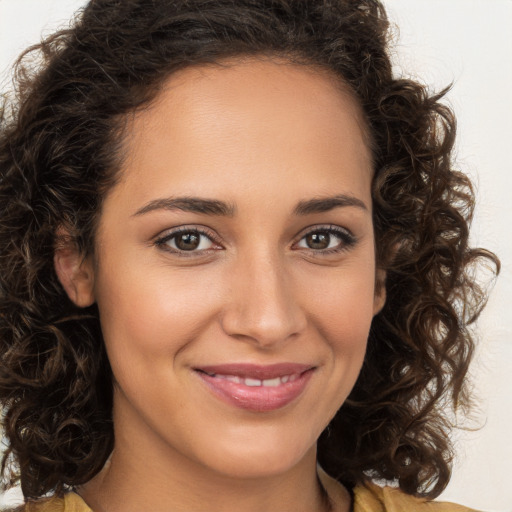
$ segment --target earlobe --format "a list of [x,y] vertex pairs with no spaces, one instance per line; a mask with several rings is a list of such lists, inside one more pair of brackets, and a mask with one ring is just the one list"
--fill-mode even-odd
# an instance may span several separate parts
[[57,236],[59,241],[56,245],[54,256],[54,266],[58,279],[72,302],[79,307],[87,307],[91,305],[95,302],[94,295],[94,273],[92,263],[89,258],[84,258],[74,243],[60,231]]
[[386,272],[381,269],[377,269],[375,284],[374,301],[373,314],[375,315],[379,313],[383,308],[385,304],[386,300]]

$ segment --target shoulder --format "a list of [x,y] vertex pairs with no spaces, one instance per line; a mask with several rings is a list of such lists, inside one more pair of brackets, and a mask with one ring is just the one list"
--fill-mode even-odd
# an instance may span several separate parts
[[70,492],[61,497],[55,497],[28,502],[22,507],[16,510],[15,512],[93,512],[80,497],[77,493]]
[[445,502],[429,501],[408,495],[395,488],[389,487],[381,487],[371,483],[367,483],[357,486],[354,490],[354,512],[461,512],[478,512],[463,506]]
[[[390,487],[381,487],[370,482],[366,482],[353,488],[353,512],[478,512],[467,507],[446,502],[430,501],[408,495],[396,488]],[[326,473],[319,466],[318,473],[321,482],[329,497],[334,512],[342,509],[341,504],[345,502],[346,498],[346,491],[340,483]]]

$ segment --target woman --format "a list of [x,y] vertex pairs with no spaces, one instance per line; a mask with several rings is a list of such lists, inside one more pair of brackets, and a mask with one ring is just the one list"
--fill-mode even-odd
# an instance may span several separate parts
[[[38,74],[20,73],[19,97],[12,113],[5,110],[0,147],[1,345],[0,395],[5,412],[4,427],[9,444],[3,472],[9,484],[20,481],[29,511],[234,510],[325,511],[468,510],[455,505],[430,502],[448,483],[450,472],[449,415],[454,408],[467,405],[464,380],[474,346],[466,326],[477,317],[485,298],[469,273],[482,258],[498,263],[492,254],[468,247],[468,229],[474,200],[469,179],[451,168],[454,124],[452,113],[418,83],[393,77],[386,47],[388,25],[383,7],[376,1],[204,0],[96,0],[89,3],[72,29],[55,34],[39,47],[46,60]],[[391,486],[380,488],[372,480],[386,480]]]

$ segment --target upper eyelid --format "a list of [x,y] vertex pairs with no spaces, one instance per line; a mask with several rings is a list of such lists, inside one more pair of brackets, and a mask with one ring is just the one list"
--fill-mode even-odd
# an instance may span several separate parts
[[307,227],[300,230],[295,237],[295,240],[298,241],[310,233],[318,231],[327,231],[335,233],[344,233],[351,237],[355,239],[356,237],[353,232],[349,229],[345,227],[333,224],[316,224]]
[[[217,235],[210,229],[205,226],[192,225],[190,226],[181,226],[164,230],[154,237],[153,238],[153,244],[158,245],[156,246],[164,245],[166,242],[183,233],[196,232],[203,236],[205,236],[214,244],[222,246],[219,235]],[[190,254],[197,252],[202,252],[206,250],[201,250],[199,251],[190,251]]]
[[167,238],[171,238],[182,233],[193,232],[197,232],[200,234],[208,237],[214,241],[218,240],[218,235],[216,235],[214,231],[209,228],[205,226],[199,225],[185,225],[166,229],[161,231],[156,235],[152,238],[155,240],[163,239]]

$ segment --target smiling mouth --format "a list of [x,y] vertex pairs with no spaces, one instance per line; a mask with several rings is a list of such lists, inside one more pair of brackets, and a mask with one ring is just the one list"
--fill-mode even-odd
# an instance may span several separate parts
[[256,412],[272,411],[284,407],[297,399],[303,392],[316,368],[310,365],[290,363],[283,363],[275,365],[263,366],[248,364],[232,364],[195,368],[195,372],[207,386],[208,390],[224,402],[235,407]]
[[300,374],[297,373],[269,379],[264,379],[262,380],[249,377],[242,377],[235,375],[212,374],[206,373],[211,377],[228,380],[227,381],[251,387],[276,387],[289,382],[293,382],[299,378],[300,378]]

